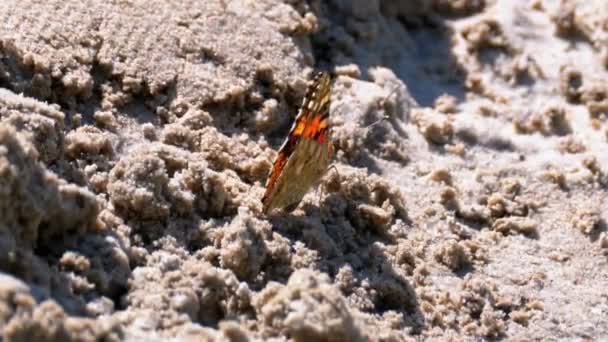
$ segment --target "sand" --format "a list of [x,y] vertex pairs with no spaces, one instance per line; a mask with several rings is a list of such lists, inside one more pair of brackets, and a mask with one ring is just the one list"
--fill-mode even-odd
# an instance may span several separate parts
[[[0,2],[0,330],[5,341],[232,340],[356,341],[449,340],[608,340],[608,81],[608,2],[569,0],[276,1],[217,0],[203,1],[7,1]],[[337,73],[332,92],[331,118],[336,149],[333,166],[293,213],[262,214],[261,199],[267,174],[316,68]]]

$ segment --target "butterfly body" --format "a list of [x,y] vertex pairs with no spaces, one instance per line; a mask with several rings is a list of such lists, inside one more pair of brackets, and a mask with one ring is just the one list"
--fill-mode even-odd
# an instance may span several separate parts
[[277,207],[288,212],[295,209],[309,189],[318,183],[330,164],[333,153],[329,128],[329,114],[331,79],[328,73],[322,72],[317,74],[308,89],[302,105],[294,123],[284,143],[280,148],[267,181],[265,194],[262,199],[264,213],[268,213]]

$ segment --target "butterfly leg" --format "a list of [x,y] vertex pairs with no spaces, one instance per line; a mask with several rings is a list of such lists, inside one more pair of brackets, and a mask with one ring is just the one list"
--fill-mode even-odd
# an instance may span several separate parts
[[[371,128],[376,125],[381,123],[386,120],[390,119],[390,115],[386,113],[386,109],[385,108],[385,112],[382,118],[379,119],[366,126],[362,127],[365,129],[365,137],[369,133]],[[380,106],[384,107],[386,102],[390,97],[391,95],[396,93],[399,89],[399,84],[392,89],[386,97],[382,99],[382,105]]]
[[[320,207],[322,196],[323,198],[323,190],[325,186],[324,185],[320,185],[318,190],[319,192],[318,201]],[[338,177],[339,180],[340,178],[340,174],[337,168],[334,164],[331,164],[327,173],[329,173],[329,170],[333,169],[336,173]]]
[[[338,176],[339,179],[340,177],[340,175],[338,170],[336,166],[334,165],[336,164],[331,164],[329,167],[329,169],[333,169],[336,173]],[[329,170],[328,171],[329,173]]]
[[323,185],[319,186],[318,193],[318,204],[320,208],[321,205],[321,200],[323,196],[323,186],[321,186]]

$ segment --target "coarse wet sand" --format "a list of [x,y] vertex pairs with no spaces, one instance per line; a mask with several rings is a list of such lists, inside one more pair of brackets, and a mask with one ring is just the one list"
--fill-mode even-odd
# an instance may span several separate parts
[[[5,341],[128,340],[132,341],[195,340],[393,341],[422,340],[608,340],[608,84],[608,2],[573,0],[428,0],[406,1],[360,0],[58,1],[0,1],[0,330]],[[294,212],[263,215],[261,200],[268,171],[301,103],[309,79],[318,68],[335,72],[330,117],[336,151],[332,166],[316,189],[311,189]]]

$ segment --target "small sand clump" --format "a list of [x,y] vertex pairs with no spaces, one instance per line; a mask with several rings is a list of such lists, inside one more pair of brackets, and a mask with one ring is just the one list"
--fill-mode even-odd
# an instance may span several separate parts
[[154,143],[134,152],[116,164],[110,173],[110,182],[108,189],[111,200],[118,210],[126,215],[143,219],[163,219],[173,215],[184,215],[194,212],[215,216],[221,216],[236,212],[240,202],[239,197],[246,196],[246,186],[239,180],[228,174],[214,171],[208,167],[206,162],[196,160],[196,155],[175,147],[158,143]]
[[534,236],[538,234],[537,228],[538,224],[533,220],[528,218],[522,217],[507,217],[496,220],[492,225],[492,229],[505,235],[516,234],[521,234],[525,235]]
[[238,281],[236,277],[232,271],[217,268],[204,261],[192,256],[188,256],[186,251],[176,246],[174,242],[167,241],[166,249],[174,249],[173,254],[166,250],[153,253],[149,256],[146,266],[139,268],[133,272],[130,293],[125,299],[131,308],[132,313],[143,318],[164,317],[167,333],[183,331],[189,322],[179,315],[185,314],[193,320],[207,324],[216,324],[225,317],[236,318],[241,313],[250,309],[251,294],[247,285]]
[[591,118],[595,118],[604,119],[608,118],[608,87],[604,80],[597,80],[584,85],[581,90],[581,101],[587,108]]
[[326,210],[333,212],[333,216],[338,215],[346,215],[351,223],[358,229],[370,229],[386,236],[394,238],[391,228],[407,219],[407,213],[404,199],[400,191],[393,187],[383,179],[359,170],[347,170],[349,172],[331,173],[326,186],[331,193],[335,193],[331,202]]
[[562,138],[558,141],[557,145],[557,149],[562,153],[577,154],[585,152],[587,148],[581,140],[570,135]]
[[580,23],[577,21],[576,8],[573,1],[562,1],[556,13],[552,17],[553,22],[554,22],[557,35],[563,37],[569,37],[578,36],[582,34],[583,32],[580,27]]
[[0,229],[10,232],[19,244],[32,247],[51,243],[54,237],[61,236],[66,232],[70,232],[74,235],[83,235],[89,230],[95,229],[99,206],[96,197],[85,189],[73,184],[69,184],[38,164],[38,153],[35,147],[11,126],[0,123],[0,177],[2,181],[0,185]]
[[107,319],[96,320],[84,318],[69,317],[59,305],[53,301],[45,301],[33,309],[22,313],[7,324],[2,331],[7,341],[30,341],[34,340],[39,341],[96,340],[119,341],[123,336],[123,332],[118,324]]
[[452,138],[453,132],[454,130],[450,118],[431,109],[419,109],[412,112],[412,120],[416,125],[420,133],[431,143],[441,145],[448,143]]
[[540,133],[544,135],[560,135],[560,136],[569,134],[572,130],[565,108],[557,105],[549,105],[543,109],[543,110],[519,117],[514,120],[514,125],[517,132],[525,134]]
[[64,131],[64,119],[65,115],[54,105],[49,105],[45,103],[13,93],[5,89],[0,88],[0,123],[11,125],[32,143],[33,143],[38,153],[38,157],[45,162],[50,162],[55,161],[61,157],[63,147]]
[[561,92],[569,103],[578,103],[581,97],[583,81],[582,73],[571,65],[567,64],[560,67],[560,82],[559,84]]
[[600,211],[589,208],[582,208],[575,212],[572,218],[572,225],[584,234],[589,235],[600,225],[601,219]]
[[257,312],[268,325],[267,337],[276,336],[280,334],[286,334],[290,336],[296,341],[321,340],[332,341],[363,341],[363,333],[358,326],[352,312],[347,308],[346,303],[339,290],[330,284],[328,277],[308,270],[299,270],[292,275],[286,285],[279,285],[269,286],[255,297],[253,304]]
[[453,16],[465,16],[472,15],[479,12],[483,10],[485,6],[485,0],[433,0],[433,7],[439,14]]
[[600,236],[600,247],[605,250],[603,254],[608,255],[608,234],[604,232]]
[[453,271],[458,271],[470,265],[470,260],[464,247],[457,242],[453,240],[448,240],[438,247],[434,254],[435,260],[443,264],[449,268]]
[[114,152],[111,135],[102,131],[94,126],[82,126],[77,129],[72,131],[65,136],[65,153],[67,157],[74,160],[87,158],[98,159],[101,155],[107,158],[111,158]]
[[478,53],[482,50],[488,48],[507,50],[510,45],[504,33],[500,22],[491,18],[483,18],[472,23],[460,32],[467,42],[469,52],[474,52]]
[[431,180],[435,181],[436,182],[441,182],[447,185],[451,185],[452,183],[452,177],[449,170],[444,168],[434,170],[429,176]]
[[267,256],[265,240],[268,240],[271,233],[271,228],[267,223],[258,220],[252,217],[245,208],[240,208],[238,216],[231,222],[227,228],[223,229],[220,238],[221,242],[220,264],[224,267],[231,270],[241,279],[250,279],[254,278],[258,275]]
[[458,99],[454,96],[445,94],[443,94],[436,99],[433,105],[434,109],[442,113],[448,114],[452,114],[457,112]]

